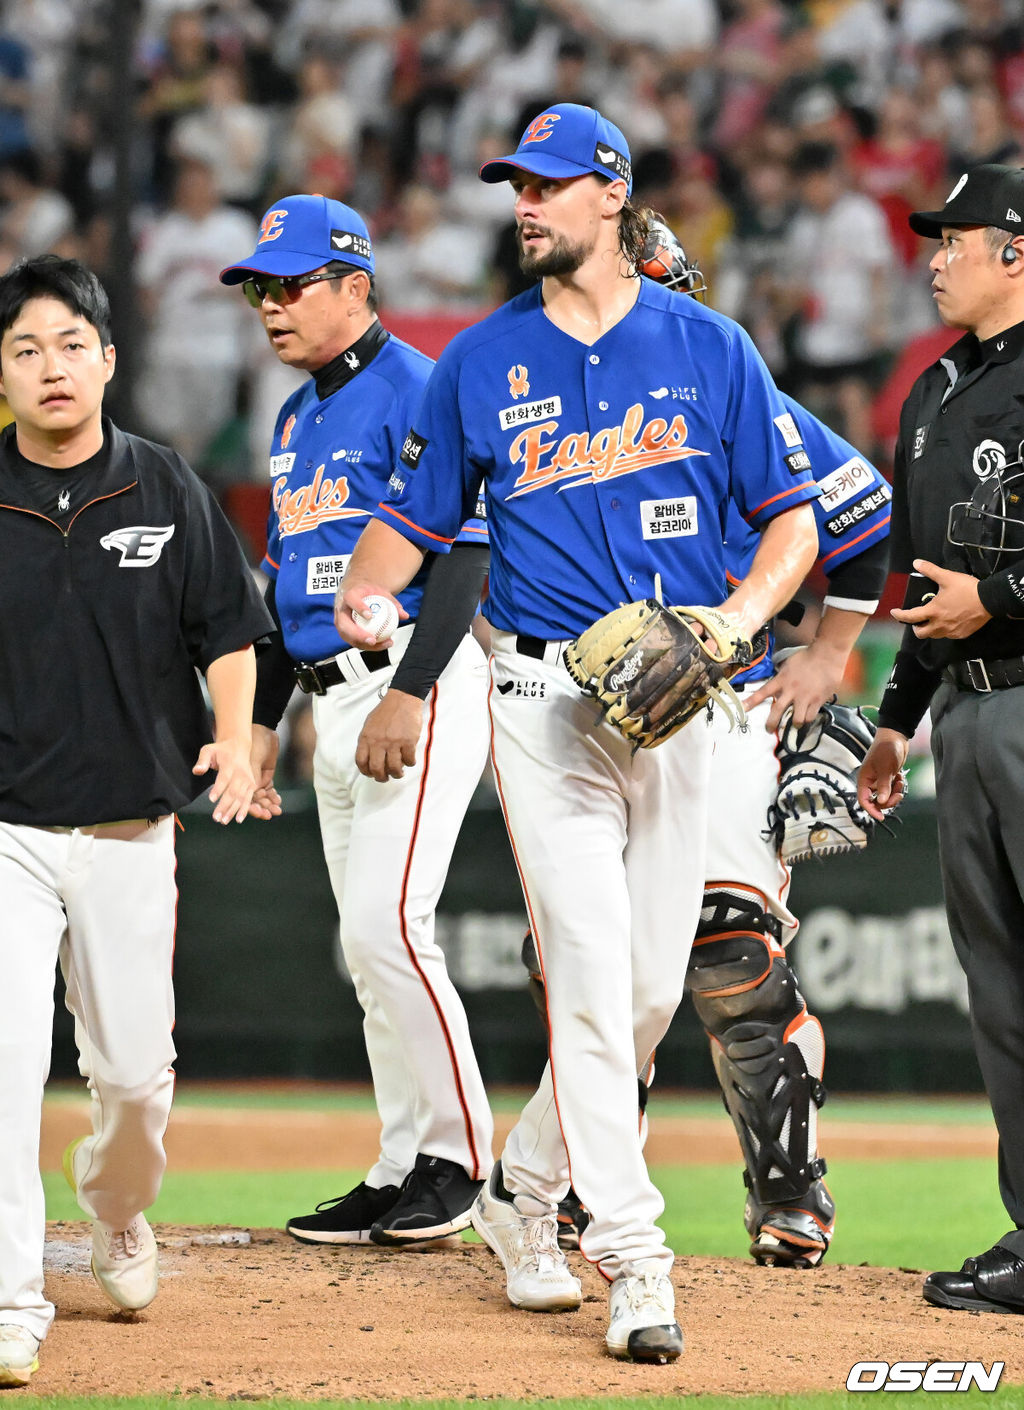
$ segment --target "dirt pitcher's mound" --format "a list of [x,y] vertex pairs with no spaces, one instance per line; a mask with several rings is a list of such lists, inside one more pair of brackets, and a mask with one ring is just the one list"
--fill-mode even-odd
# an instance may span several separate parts
[[602,1344],[607,1322],[607,1285],[577,1254],[569,1257],[583,1281],[585,1301],[579,1312],[547,1315],[517,1311],[507,1303],[500,1264],[478,1243],[429,1252],[303,1246],[279,1232],[155,1227],[161,1248],[161,1291],[153,1306],[137,1316],[117,1313],[89,1275],[88,1227],[83,1222],[48,1225],[47,1292],[59,1309],[32,1389],[46,1395],[192,1394],[249,1400],[270,1397],[398,1399],[407,1398],[533,1399],[604,1394],[783,1393],[844,1389],[850,1368],[859,1361],[1005,1361],[1003,1384],[1024,1383],[1024,1317],[942,1313],[922,1302],[920,1272],[830,1265],[811,1271],[769,1270],[736,1260],[681,1257],[674,1269],[678,1314],[687,1342],[683,1357],[671,1367],[635,1366],[609,1359]]

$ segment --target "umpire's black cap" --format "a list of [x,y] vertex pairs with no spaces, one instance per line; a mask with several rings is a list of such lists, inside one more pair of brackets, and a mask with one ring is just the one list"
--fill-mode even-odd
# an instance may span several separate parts
[[947,198],[944,208],[938,211],[913,212],[909,217],[909,224],[917,234],[932,238],[941,238],[942,227],[993,226],[1018,234],[1024,233],[1024,172],[1021,168],[998,164],[983,164],[969,170],[961,176]]

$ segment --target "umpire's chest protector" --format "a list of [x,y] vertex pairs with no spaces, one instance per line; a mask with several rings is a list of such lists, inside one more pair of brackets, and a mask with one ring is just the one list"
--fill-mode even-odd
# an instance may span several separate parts
[[893,569],[909,572],[913,558],[922,558],[959,572],[969,570],[962,551],[947,540],[948,509],[955,501],[970,501],[978,484],[999,468],[1018,459],[1018,449],[1024,438],[1024,336],[1008,340],[1005,360],[990,360],[977,367],[961,370],[969,344],[965,338],[918,379],[904,407],[901,420],[899,466],[895,478],[896,500],[901,505],[893,520]]

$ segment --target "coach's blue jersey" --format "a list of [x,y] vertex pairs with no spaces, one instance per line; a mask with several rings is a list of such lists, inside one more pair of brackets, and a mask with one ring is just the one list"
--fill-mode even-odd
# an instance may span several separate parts
[[[358,537],[381,499],[433,366],[430,359],[400,340],[391,336],[371,362],[340,388],[321,402],[312,378],[283,404],[275,426],[270,459],[272,500],[263,570],[276,581],[276,602],[286,648],[297,661],[318,661],[348,649],[333,624],[334,595]],[[417,617],[427,571],[426,565],[399,598],[412,619]],[[459,537],[487,538],[482,502],[471,507]]]
[[590,347],[557,329],[543,311],[540,286],[530,289],[451,342],[437,363],[378,515],[424,549],[445,547],[454,539],[484,482],[491,547],[490,589],[485,613],[496,627],[549,639],[574,637],[619,603],[654,595],[656,574],[668,602],[718,604],[726,595],[724,536],[728,502],[733,497],[749,523],[761,528],[775,515],[818,495],[805,450],[789,436],[786,408],[750,340],[737,323],[644,279],[633,310]]
[[[889,535],[891,490],[881,473],[856,449],[789,396],[782,396],[794,424],[793,438],[800,441],[808,454],[821,495],[813,502],[819,541],[819,564],[826,575]],[[737,582],[747,575],[760,538],[731,505],[727,525],[727,557],[730,579]],[[753,668],[734,680],[734,684],[762,679],[774,673],[770,653]]]

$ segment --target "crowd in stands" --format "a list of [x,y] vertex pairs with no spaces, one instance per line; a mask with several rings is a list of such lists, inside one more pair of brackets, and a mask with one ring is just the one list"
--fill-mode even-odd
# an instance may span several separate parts
[[938,338],[925,266],[931,250],[908,232],[907,211],[940,206],[962,169],[988,160],[1024,164],[1024,0],[191,0],[133,0],[138,23],[131,74],[111,64],[111,29],[126,8],[119,0],[7,0],[0,8],[0,267],[48,248],[78,255],[112,285],[126,273],[111,267],[114,171],[109,114],[119,104],[132,141],[134,279],[145,328],[133,399],[138,429],[175,444],[214,485],[260,480],[276,407],[298,379],[274,359],[236,292],[217,283],[218,270],[253,246],[257,216],[277,196],[307,189],[342,199],[365,213],[375,241],[382,314],[474,318],[520,288],[508,191],[476,180],[481,160],[511,150],[528,120],[555,100],[595,104],[627,132],[634,160],[635,203],[659,209],[707,274],[711,303],[747,326],[779,382],[884,465],[894,428],[877,414],[887,376],[914,340]]
[[[141,428],[178,446],[209,477],[245,475],[291,377],[269,355],[235,294],[217,283],[216,271],[252,243],[255,218],[276,195],[313,189],[353,204],[367,216],[378,252],[382,310],[473,317],[520,288],[507,191],[475,179],[481,160],[509,149],[528,120],[553,100],[591,102],[624,128],[633,148],[636,202],[660,209],[707,273],[714,305],[747,325],[778,380],[866,449],[885,455],[871,415],[875,394],[905,343],[935,326],[921,246],[905,224],[909,209],[939,205],[961,169],[981,161],[1024,161],[1024,4],[1018,0],[545,0],[141,0],[132,74],[112,72],[109,40],[118,0],[6,0],[0,20],[0,265],[47,248],[74,252],[110,279],[113,164],[107,115],[116,92],[133,135],[135,270],[146,334],[135,402]],[[242,409],[252,428],[243,451],[218,469],[217,444]]]

